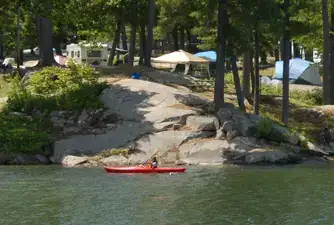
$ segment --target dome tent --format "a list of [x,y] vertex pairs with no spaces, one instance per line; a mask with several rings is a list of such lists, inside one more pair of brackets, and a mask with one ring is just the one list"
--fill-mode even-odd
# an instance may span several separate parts
[[[319,67],[315,65],[308,61],[299,58],[295,58],[290,60],[289,65],[289,79],[291,83],[300,84],[306,84],[322,86],[322,83],[319,72]],[[282,80],[283,78],[283,61],[277,61],[275,65],[275,74],[273,78],[273,79],[277,79]]]

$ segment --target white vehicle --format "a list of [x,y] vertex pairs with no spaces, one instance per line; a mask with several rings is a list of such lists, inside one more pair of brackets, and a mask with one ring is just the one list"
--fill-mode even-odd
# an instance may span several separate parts
[[107,66],[109,56],[108,45],[109,44],[98,44],[94,45],[81,43],[77,44],[71,44],[66,46],[66,53],[67,59],[72,59],[78,63],[81,64],[85,64],[98,65]]
[[313,62],[317,64],[320,64],[322,60],[322,54],[319,54],[317,49],[316,48],[313,52]]

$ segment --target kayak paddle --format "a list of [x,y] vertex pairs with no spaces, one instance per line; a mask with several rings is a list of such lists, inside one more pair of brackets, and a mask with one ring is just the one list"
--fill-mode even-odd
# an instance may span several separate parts
[[145,164],[153,157],[159,152],[161,151],[159,150],[149,158],[144,164]]

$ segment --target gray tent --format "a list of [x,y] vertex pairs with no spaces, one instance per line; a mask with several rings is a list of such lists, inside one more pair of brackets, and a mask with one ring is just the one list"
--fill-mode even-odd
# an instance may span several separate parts
[[[322,82],[319,71],[319,67],[316,65],[308,61],[298,58],[294,58],[296,59],[291,59],[289,65],[289,75],[290,83],[301,84],[306,84],[322,86]],[[276,79],[282,80],[283,78],[283,61],[277,61],[275,67],[275,74],[273,78]]]

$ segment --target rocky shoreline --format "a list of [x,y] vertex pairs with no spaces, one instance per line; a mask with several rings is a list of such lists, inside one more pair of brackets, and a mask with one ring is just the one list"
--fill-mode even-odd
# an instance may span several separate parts
[[[114,83],[111,87],[104,90],[100,97],[106,108],[97,110],[87,109],[80,112],[60,111],[55,111],[50,114],[50,119],[59,132],[54,142],[52,155],[48,156],[36,155],[10,154],[0,153],[0,164],[60,164],[66,167],[100,167],[112,165],[136,165],[144,163],[151,156],[159,150],[158,157],[160,164],[192,165],[255,164],[281,164],[318,162],[325,163],[330,160],[329,156],[332,155],[332,148],[323,146],[318,146],[306,141],[295,133],[291,132],[286,128],[273,123],[267,124],[264,119],[259,116],[245,114],[228,104],[216,113],[211,109],[211,102],[201,98],[186,91],[147,81],[127,79]],[[261,136],[261,129],[268,133]]]

